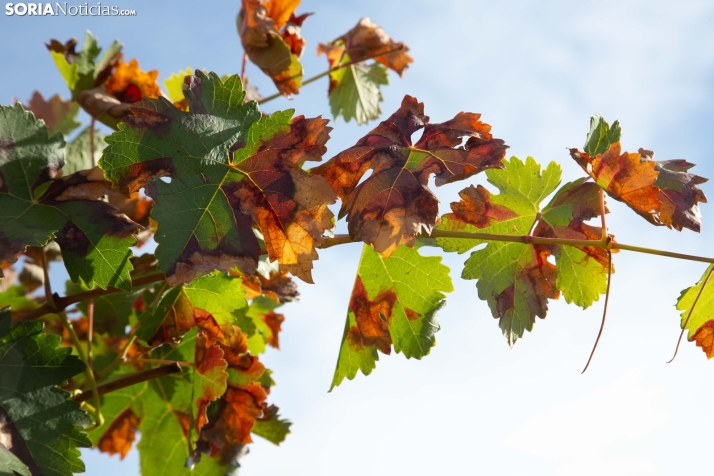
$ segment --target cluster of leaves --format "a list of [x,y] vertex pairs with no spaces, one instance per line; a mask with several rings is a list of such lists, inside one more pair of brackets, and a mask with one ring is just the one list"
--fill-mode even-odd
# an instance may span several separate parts
[[[274,381],[258,357],[270,347],[278,348],[284,316],[275,310],[299,296],[291,275],[311,284],[318,249],[346,242],[363,242],[331,389],[375,368],[379,352],[420,359],[431,352],[439,326],[436,318],[454,284],[440,257],[423,255],[423,246],[469,254],[461,276],[475,280],[479,298],[486,302],[510,346],[546,316],[549,300],[560,298],[586,309],[607,292],[617,243],[605,228],[605,195],[622,202],[653,225],[700,231],[703,178],[688,171],[694,165],[682,160],[656,161],[653,152],[621,153],[619,124],[594,116],[583,150],[569,150],[586,175],[561,186],[561,168],[553,161],[543,168],[533,159],[506,158],[507,146],[476,113],[461,112],[443,123],[431,123],[417,99],[406,95],[398,109],[353,145],[321,164],[331,130],[326,119],[301,117],[288,110],[266,115],[259,110],[260,96],[240,77],[189,69],[169,76],[162,93],[156,71],[141,71],[136,60],[125,62],[116,41],[103,55],[90,32],[80,52],[75,40],[47,45],[72,94],[69,101],[36,93],[26,105],[0,106],[0,358],[0,385],[0,469],[11,474],[68,474],[83,470],[77,448],[91,446],[124,458],[140,433],[139,449],[142,473],[231,475],[255,434],[279,445],[291,429],[268,399]],[[402,75],[412,60],[406,48],[365,17],[347,33],[317,49],[327,56],[332,114],[363,123],[378,117],[388,68]],[[300,0],[243,0],[238,18],[238,32],[247,57],[272,79],[281,95],[297,94],[303,82],[300,61],[306,43],[299,31],[309,14],[294,15]],[[711,358],[714,354],[713,264],[699,283],[681,294],[682,328]],[[496,190],[469,184],[442,217],[430,182],[433,175],[437,187],[483,173]],[[70,277],[63,298],[50,290],[48,270],[62,264]],[[350,234],[342,237],[329,235],[336,222],[329,207],[339,201]],[[75,120],[80,106],[92,115],[92,123],[67,144],[64,139],[81,125]],[[106,137],[94,127],[94,117],[116,131]],[[138,246],[155,241],[155,252],[134,256]]]

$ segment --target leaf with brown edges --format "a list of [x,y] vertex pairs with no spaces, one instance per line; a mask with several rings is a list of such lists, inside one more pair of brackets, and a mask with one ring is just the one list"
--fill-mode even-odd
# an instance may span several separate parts
[[[285,270],[310,283],[311,269],[325,230],[332,227],[332,214],[327,206],[336,200],[335,193],[323,178],[303,170],[304,161],[320,161],[331,130],[324,119],[292,118],[292,109],[261,118],[255,103],[243,103],[244,94],[238,76],[232,76],[223,81],[213,73],[208,76],[199,71],[190,79],[185,92],[190,112],[181,111],[164,98],[144,100],[132,108],[134,115],[126,118],[119,131],[107,138],[108,146],[100,163],[108,179],[120,187],[135,191],[143,187],[154,201],[151,216],[158,224],[156,240],[159,244],[156,255],[170,285],[188,283],[198,275],[218,269],[227,272],[236,265],[249,275],[255,271],[260,253],[260,246],[253,230],[254,225],[262,233],[269,258]],[[168,184],[160,177],[170,177]]]
[[[416,236],[422,231],[430,232],[438,222],[438,199],[428,187],[429,178],[434,174],[437,186],[467,178],[489,168],[500,168],[507,147],[502,140],[493,138],[488,124],[481,122],[479,114],[461,112],[448,122],[430,125],[428,116],[424,116],[424,105],[411,96],[405,96],[400,108],[352,147],[340,153],[324,164],[311,171],[326,178],[343,201],[339,217],[347,216],[349,233],[352,238],[374,245],[374,249],[387,257],[402,244],[413,246]],[[424,132],[416,144],[412,144],[411,135],[423,128]],[[370,177],[359,183],[369,169],[374,170]]]

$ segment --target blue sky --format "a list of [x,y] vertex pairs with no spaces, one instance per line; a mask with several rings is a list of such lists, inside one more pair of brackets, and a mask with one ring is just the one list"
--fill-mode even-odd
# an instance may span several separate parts
[[[590,371],[580,376],[600,324],[601,302],[585,311],[561,301],[551,303],[548,316],[510,350],[485,304],[477,299],[474,282],[458,279],[465,256],[446,256],[457,288],[440,314],[436,348],[422,361],[408,361],[398,354],[382,358],[371,377],[359,376],[328,394],[359,251],[359,244],[321,251],[314,275],[317,285],[301,285],[301,303],[287,307],[280,352],[270,352],[265,359],[278,383],[270,397],[294,423],[292,434],[280,449],[258,440],[243,462],[243,475],[474,474],[515,475],[631,475],[692,474],[710,466],[702,456],[711,452],[714,417],[708,410],[714,388],[713,369],[699,349],[686,343],[675,363],[668,365],[679,331],[675,302],[681,290],[697,281],[705,265],[622,252],[616,256],[608,324]],[[334,39],[366,15],[409,46],[415,61],[402,80],[392,73],[384,95],[384,117],[396,109],[405,93],[418,97],[435,123],[448,119],[461,110],[478,112],[511,147],[508,154],[562,163],[565,182],[582,175],[565,148],[582,146],[590,115],[600,112],[609,120],[621,120],[624,148],[634,151],[641,146],[655,151],[659,159],[683,158],[698,164],[695,173],[714,176],[709,144],[714,118],[714,3],[702,1],[621,1],[582,2],[366,0],[359,2],[305,0],[299,11],[314,11],[302,30],[309,43],[303,61],[308,76],[326,69],[326,60],[315,56],[317,42]],[[135,18],[97,18],[1,17],[0,22],[0,102],[7,104],[15,97],[27,100],[33,91],[69,95],[43,44],[51,38],[81,37],[90,28],[104,46],[119,37],[127,58],[137,58],[144,69],[159,69],[162,79],[189,66],[223,73],[239,73],[242,52],[234,24],[239,2],[121,1],[118,7],[138,10]],[[703,205],[704,224],[701,235],[653,227],[620,204],[610,202],[609,226],[620,242],[712,256],[711,207]],[[266,104],[266,112],[293,107],[306,116],[331,115],[326,96],[327,79],[309,85],[292,101],[281,99]],[[123,462],[90,452],[86,458],[89,474],[128,475],[137,473],[138,458],[134,452]],[[370,129],[337,120],[326,158],[351,145]],[[264,95],[272,94],[274,87],[252,65],[247,71]],[[439,188],[443,212],[465,183]],[[711,185],[701,187],[714,197]],[[485,183],[479,176],[469,183]]]

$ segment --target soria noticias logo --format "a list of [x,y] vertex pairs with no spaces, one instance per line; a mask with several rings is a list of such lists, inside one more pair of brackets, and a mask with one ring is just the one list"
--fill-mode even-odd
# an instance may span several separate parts
[[86,3],[77,5],[70,5],[66,2],[62,3],[58,2],[52,3],[6,3],[5,8],[5,16],[105,16],[136,16],[136,10],[121,9],[117,6],[102,5],[101,3],[93,4]]

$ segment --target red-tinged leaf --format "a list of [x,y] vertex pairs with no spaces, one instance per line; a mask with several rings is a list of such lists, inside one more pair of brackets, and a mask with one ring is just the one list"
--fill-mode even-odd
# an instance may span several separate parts
[[276,313],[272,311],[261,316],[262,319],[270,329],[271,333],[267,338],[266,343],[279,350],[279,334],[281,330],[281,326],[285,319],[284,315]]
[[393,70],[403,77],[406,69],[413,60],[407,53],[409,49],[403,42],[397,42],[387,35],[383,29],[374,23],[368,18],[362,18],[355,27],[330,44],[334,46],[338,44],[352,61],[359,62],[371,58]]
[[196,339],[194,365],[195,363],[194,383],[194,397],[195,402],[194,419],[196,434],[199,435],[202,427],[207,423],[208,419],[206,411],[210,403],[218,399],[226,392],[228,375],[226,371],[228,364],[224,358],[224,351],[217,345],[212,344],[210,339],[203,333],[199,333]]
[[65,101],[56,94],[47,101],[40,92],[35,91],[32,96],[27,105],[27,109],[33,113],[37,119],[45,120],[50,136],[59,131],[66,135],[70,133],[75,129],[80,126],[80,123],[75,121],[80,106],[74,101]]
[[[431,232],[438,219],[438,199],[428,187],[429,178],[434,174],[437,186],[467,178],[489,168],[500,168],[507,147],[502,140],[492,138],[490,126],[480,121],[480,115],[461,112],[449,121],[438,124],[428,124],[429,118],[424,115],[424,106],[411,96],[405,96],[400,109],[363,138],[354,146],[340,153],[325,164],[313,169],[313,173],[324,176],[343,200],[340,218],[346,215],[351,238],[375,245],[374,249],[387,257],[401,244],[413,246],[416,235],[422,231]],[[412,144],[411,135],[424,127],[424,131],[417,144]],[[373,169],[372,175],[360,183],[369,168]]]
[[659,199],[660,190],[654,185],[658,177],[658,173],[655,162],[642,161],[639,153],[621,153],[620,142],[615,142],[603,153],[592,157],[588,154],[574,149],[570,149],[571,156],[611,197],[623,202],[649,222],[656,225],[664,224],[660,221],[659,212],[662,203]]
[[694,341],[697,346],[701,348],[710,360],[714,355],[714,320],[709,320],[700,327],[699,328],[690,339],[690,341]]
[[662,204],[659,211],[658,216],[662,223],[670,228],[674,228],[680,232],[684,227],[696,232],[700,232],[702,219],[698,204],[699,202],[706,203],[707,199],[703,191],[696,186],[705,183],[708,179],[688,172],[695,164],[682,160],[654,161],[654,151],[639,149],[642,162],[654,162],[659,173],[655,185],[660,191],[658,197]]
[[119,454],[121,460],[127,455],[135,440],[139,426],[140,420],[131,408],[127,408],[124,412],[119,415],[112,423],[96,444],[96,446],[100,451],[108,453],[110,455]]
[[[291,51],[291,47],[284,39],[280,29],[290,17],[296,5],[291,8],[290,4],[295,2],[275,1],[263,3],[257,0],[242,0],[238,21],[238,30],[242,45],[250,60],[272,79],[278,89],[282,94],[287,96],[298,93],[301,86],[302,67],[298,60],[298,56]],[[273,8],[272,13],[266,6]],[[275,19],[270,13],[276,15]]]

